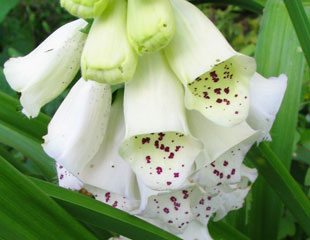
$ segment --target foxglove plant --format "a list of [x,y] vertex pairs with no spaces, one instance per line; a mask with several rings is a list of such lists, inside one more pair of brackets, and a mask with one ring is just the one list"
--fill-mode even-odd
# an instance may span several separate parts
[[[22,94],[21,103],[27,116],[36,117],[41,107],[61,93],[71,82],[81,65],[82,78],[74,85],[50,122],[43,146],[46,153],[56,160],[58,176],[60,186],[92,196],[96,199],[112,206],[131,213],[185,239],[211,239],[206,227],[213,214],[216,220],[222,219],[229,211],[241,208],[245,198],[257,176],[257,171],[246,167],[243,163],[245,155],[255,142],[270,140],[269,132],[280,106],[286,87],[286,76],[267,79],[257,74],[255,60],[234,51],[210,20],[195,6],[184,0],[162,0],[152,1],[132,0],[96,1],[62,0],[61,4],[75,16],[95,19],[87,36],[78,30],[86,26],[86,22],[80,19],[66,25],[56,31],[34,51],[25,57],[9,60],[5,65],[4,72],[11,87]],[[118,90],[113,101],[111,85],[125,82],[125,90]],[[40,61],[42,68],[35,67]]]

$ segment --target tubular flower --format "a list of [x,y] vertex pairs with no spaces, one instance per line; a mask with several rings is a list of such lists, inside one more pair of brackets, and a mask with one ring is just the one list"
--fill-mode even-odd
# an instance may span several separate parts
[[193,109],[197,110],[210,120],[220,125],[227,126],[233,126],[245,120],[248,114],[249,106],[249,81],[255,72],[256,66],[254,59],[235,52],[222,35],[209,19],[195,6],[184,0],[171,0],[175,15],[176,21],[176,33],[170,44],[164,49],[166,56],[171,67],[175,73],[182,82],[185,88],[185,106],[189,109]]
[[132,80],[125,88],[124,105],[124,109],[126,129],[126,137],[120,148],[120,154],[124,159],[130,163],[132,168],[139,177],[151,188],[157,190],[175,189],[181,186],[191,172],[195,159],[199,153],[202,145],[199,141],[192,137],[188,129],[183,102],[183,90],[176,77],[169,68],[162,54],[158,53],[144,56],[140,59],[140,63]]
[[92,18],[96,17],[102,13],[106,8],[109,3],[109,0],[61,0],[60,2],[62,7],[63,7],[71,14],[77,17],[84,18]]
[[104,13],[96,18],[92,26],[84,48],[81,60],[82,76],[87,80],[89,79],[104,83],[112,84],[116,84],[129,81],[132,77],[135,71],[137,63],[137,55],[128,40],[126,30],[126,22],[127,4],[125,0],[110,1],[111,2]]
[[128,35],[129,39],[136,50],[141,56],[145,53],[157,51],[165,47],[171,40],[174,34],[175,30],[175,21],[172,7],[169,0],[128,0],[128,21],[127,25],[128,31]]
[[39,113],[41,107],[58,96],[71,82],[79,69],[81,54],[86,37],[80,30],[88,24],[84,20],[80,19],[67,24],[57,30],[27,56],[9,59],[4,66],[4,73],[9,84],[13,89],[21,93],[21,97],[20,101],[23,108],[23,113],[29,117],[36,117]]

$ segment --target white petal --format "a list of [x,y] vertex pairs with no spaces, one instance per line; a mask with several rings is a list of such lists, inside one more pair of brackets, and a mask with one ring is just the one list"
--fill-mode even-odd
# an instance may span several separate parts
[[126,20],[127,4],[125,0],[118,0],[116,1],[112,0],[102,15],[96,18],[91,28],[83,52],[81,62],[82,74],[85,79],[89,79],[104,83],[115,84],[123,82],[128,82],[134,74],[137,63],[137,55],[127,39]]
[[93,195],[95,199],[111,206],[124,211],[129,212],[135,211],[138,207],[139,205],[139,201],[135,200],[131,200],[121,195],[113,193],[114,192],[107,191],[103,189],[97,188],[93,186],[85,184],[87,185],[84,186],[87,191]]
[[172,7],[169,0],[128,0],[128,15],[127,22],[128,36],[132,44],[140,55],[143,55],[144,53],[155,52],[165,47],[171,40],[174,34],[175,30],[175,23],[173,11]]
[[274,77],[267,79],[256,73],[253,77],[250,82],[250,96],[251,94],[250,103],[250,111],[247,120],[248,123],[253,129],[262,131],[262,138],[266,139],[271,140],[269,133],[275,119],[277,113],[281,105],[285,92],[287,84],[287,75],[281,74],[278,78]]
[[201,224],[200,222],[196,221],[192,221],[186,229],[185,232],[177,236],[180,237],[181,239],[188,240],[212,240],[212,239],[208,232],[207,227]]
[[58,185],[62,187],[71,190],[79,190],[83,187],[83,183],[77,178],[71,174],[68,170],[63,167],[63,166],[56,163],[56,166],[58,178]]
[[122,93],[120,90],[113,103],[110,114],[109,120],[103,142],[102,142],[98,152],[80,172],[79,177],[84,183],[115,193],[130,199],[139,199],[139,192],[135,175],[131,169],[129,164],[120,157],[118,153],[118,148],[120,143],[124,138],[125,134],[125,130],[123,112],[123,100]]
[[233,127],[224,127],[216,124],[204,118],[199,112],[195,111],[187,111],[187,117],[190,129],[193,135],[204,143],[204,148],[205,158],[210,161],[205,163],[204,165],[213,161],[230,149],[234,146],[240,143],[255,134],[255,131],[245,122],[240,123],[240,124]]
[[24,109],[24,113],[28,116],[37,117],[41,107],[58,96],[71,82],[79,69],[81,53],[86,37],[80,30],[82,28],[87,24],[84,20],[80,19],[67,24],[58,29],[52,34],[31,53],[24,57],[12,58],[5,63],[4,68],[4,73],[9,84],[14,90],[23,93],[20,100]]
[[192,175],[193,180],[203,186],[208,187],[218,186],[224,184],[230,184],[237,183],[241,181],[241,166],[245,156],[248,151],[260,135],[259,133],[255,133],[227,151],[210,164],[206,166],[200,170],[193,176]]
[[48,127],[48,133],[44,138],[45,142],[43,145],[44,151],[76,176],[94,156],[97,152],[104,136],[109,116],[111,100],[111,90],[109,85],[102,84],[92,81],[85,81],[81,78],[71,90],[55,114]]
[[180,84],[167,65],[165,59],[160,53],[146,55],[141,58],[135,75],[131,82],[127,84],[125,90],[124,107],[126,130],[126,139],[122,144],[120,150],[120,154],[124,159],[130,163],[132,168],[139,177],[143,180],[146,185],[155,190],[175,189],[182,185],[186,178],[191,173],[194,161],[201,149],[201,143],[192,137],[188,130],[183,102],[183,91]]
[[172,0],[176,21],[176,33],[170,44],[164,50],[171,67],[178,77],[183,82],[185,89],[185,104],[188,109],[194,109],[200,111],[205,117],[218,124],[225,126],[232,126],[244,121],[248,114],[249,102],[248,83],[255,71],[256,65],[254,59],[240,54],[234,51],[222,35],[213,24],[200,10],[190,3],[184,0]]
[[61,0],[61,6],[65,8],[69,13],[75,16],[83,18],[91,18],[95,17],[99,15],[104,11],[107,6],[109,2],[109,0],[86,0],[88,1],[82,0]]

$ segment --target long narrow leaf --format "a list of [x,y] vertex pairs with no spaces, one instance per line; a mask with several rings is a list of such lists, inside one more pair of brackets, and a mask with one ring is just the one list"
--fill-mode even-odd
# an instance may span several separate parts
[[99,228],[107,229],[133,239],[142,240],[148,239],[149,240],[165,239],[169,240],[180,239],[146,222],[129,214],[102,203],[86,196],[61,188],[57,186],[34,178],[30,178],[39,188],[59,203],[73,216],[81,221]]
[[0,230],[0,239],[8,239],[12,240],[29,239],[86,239],[92,240],[96,238],[44,193],[34,184],[20,173],[5,160],[0,156]]
[[210,221],[208,225],[208,228],[210,233],[213,238],[213,239],[218,240],[222,239],[225,240],[227,239],[232,240],[251,240],[246,236],[244,235],[234,228],[228,224],[221,221],[222,222],[216,222]]
[[252,162],[259,171],[259,172],[270,185],[289,209],[299,223],[303,228],[306,233],[310,234],[310,201],[303,192],[296,181],[295,181],[281,161],[266,143],[263,143],[258,147],[253,148],[248,155]]

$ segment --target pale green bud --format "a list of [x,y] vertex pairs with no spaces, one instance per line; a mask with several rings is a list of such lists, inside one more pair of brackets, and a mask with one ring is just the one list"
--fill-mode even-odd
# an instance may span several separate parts
[[174,34],[175,30],[175,21],[172,7],[169,0],[128,0],[128,22],[127,27],[129,40],[139,54],[141,55],[148,52],[154,52],[159,50],[163,48],[168,45],[172,38]]
[[84,18],[93,18],[99,16],[106,8],[110,0],[61,0],[61,6],[65,8],[69,13],[77,17]]
[[129,81],[132,77],[135,71],[138,59],[137,55],[127,39],[126,25],[127,5],[126,0],[118,0],[116,1],[111,1],[105,12],[100,16],[96,18],[92,26],[84,48],[81,61],[82,73],[84,79],[88,79],[110,84],[116,84]]

